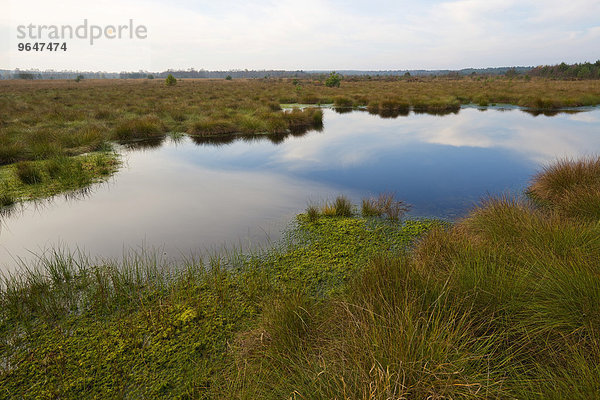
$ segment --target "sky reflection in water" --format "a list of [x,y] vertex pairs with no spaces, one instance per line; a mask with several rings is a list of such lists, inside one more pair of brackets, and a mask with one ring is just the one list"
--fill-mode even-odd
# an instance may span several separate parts
[[552,117],[531,115],[518,110],[509,110],[465,108],[458,113],[444,116],[417,114],[386,119],[360,111],[341,114],[325,109],[323,131],[272,139],[262,137],[213,143],[197,143],[186,137],[179,141],[168,139],[154,147],[125,151],[123,169],[107,183],[92,187],[89,195],[78,199],[67,199],[62,196],[41,204],[28,203],[3,220],[0,236],[0,264],[11,270],[15,264],[11,257],[31,258],[29,251],[39,253],[53,246],[68,244],[71,249],[78,247],[94,256],[119,257],[125,249],[140,247],[161,248],[169,258],[219,248],[223,245],[249,247],[275,239],[290,220],[308,204],[345,194],[358,204],[361,198],[383,192],[395,192],[398,197],[412,204],[414,216],[432,216],[452,219],[462,216],[477,202],[488,195],[521,192],[533,174],[543,165],[561,157],[578,157],[600,153],[600,109],[573,114],[561,114]]

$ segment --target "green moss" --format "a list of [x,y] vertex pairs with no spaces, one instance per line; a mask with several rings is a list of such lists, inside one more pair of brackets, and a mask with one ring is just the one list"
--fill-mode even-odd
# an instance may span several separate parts
[[3,200],[0,206],[6,206],[18,201],[31,200],[48,197],[66,191],[80,189],[109,176],[117,170],[119,163],[117,154],[112,153],[93,153],[75,157],[57,157],[47,160],[23,162],[0,167],[0,182]]

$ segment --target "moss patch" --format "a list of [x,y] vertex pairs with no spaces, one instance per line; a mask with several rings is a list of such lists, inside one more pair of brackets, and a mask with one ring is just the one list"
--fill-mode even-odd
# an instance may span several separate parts
[[109,176],[117,170],[119,165],[118,154],[103,152],[83,155],[75,157],[59,157],[46,160],[32,161],[27,161],[0,167],[0,207],[7,206],[19,201],[31,200],[48,197],[63,192],[84,188]]

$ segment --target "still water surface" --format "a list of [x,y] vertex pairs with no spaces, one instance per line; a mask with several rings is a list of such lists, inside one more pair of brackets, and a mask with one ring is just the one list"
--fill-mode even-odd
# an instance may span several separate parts
[[208,143],[185,137],[180,140],[168,138],[156,146],[123,151],[124,167],[108,182],[93,186],[87,195],[56,198],[39,203],[27,203],[2,219],[0,234],[0,269],[11,270],[15,265],[15,258],[29,258],[55,246],[78,248],[94,256],[119,257],[129,248],[154,248],[173,258],[217,250],[223,246],[254,247],[276,239],[295,214],[302,211],[309,202],[319,202],[343,193],[358,204],[361,198],[383,192],[395,192],[397,196],[413,205],[411,215],[454,219],[463,215],[477,202],[488,195],[522,192],[531,176],[545,164],[562,157],[578,157],[600,153],[600,108],[572,114],[564,113],[553,116],[534,116],[517,109],[490,108],[484,111],[474,108],[464,108],[457,114],[438,116],[422,114],[385,118],[359,111],[341,114],[329,109],[324,110],[324,130],[277,138],[259,137]]

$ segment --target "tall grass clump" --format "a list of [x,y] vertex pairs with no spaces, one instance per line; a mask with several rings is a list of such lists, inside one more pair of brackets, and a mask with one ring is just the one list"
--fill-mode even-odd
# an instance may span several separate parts
[[334,202],[327,202],[322,206],[321,211],[323,215],[327,216],[348,217],[352,216],[353,212],[353,205],[347,197],[342,195],[337,197]]
[[212,135],[227,134],[232,133],[239,132],[239,128],[232,122],[225,119],[209,119],[205,118],[191,122],[187,132],[191,134],[208,135]]
[[15,171],[18,178],[21,182],[25,184],[30,185],[41,183],[43,179],[43,175],[41,170],[36,163],[24,161],[15,164]]
[[397,99],[384,99],[379,104],[379,110],[383,113],[388,113],[396,111],[403,112],[408,112],[410,105],[408,102]]
[[488,368],[489,356],[493,351],[493,341],[485,336],[477,337],[476,332],[484,329],[485,322],[472,321],[467,314],[461,313],[462,299],[451,299],[443,289],[429,285],[405,257],[382,257],[374,258],[352,281],[342,294],[317,306],[301,296],[291,295],[286,303],[279,302],[274,307],[276,311],[267,313],[263,324],[264,336],[270,338],[247,354],[245,367],[238,372],[240,382],[232,392],[234,397],[283,398],[294,392],[299,398],[397,399],[406,398],[479,398],[481,393],[502,396],[509,392],[502,387],[503,376],[500,372]]
[[309,222],[316,222],[319,218],[320,214],[320,210],[318,206],[314,205],[309,205],[306,210],[306,215]]
[[302,110],[298,109],[293,109],[292,111],[283,113],[283,115],[288,124],[288,128],[293,131],[296,130],[304,130],[312,128],[319,129],[323,126],[323,110],[316,108],[307,108]]
[[15,195],[11,192],[6,182],[5,182],[0,189],[0,208],[7,207],[8,207],[16,203],[17,199]]
[[383,213],[383,212],[378,206],[375,199],[371,198],[365,198],[367,199],[362,199],[361,210],[361,214],[365,217],[380,217]]
[[361,211],[363,216],[370,217],[386,215],[391,220],[398,221],[404,216],[404,214],[410,210],[410,205],[401,200],[397,200],[394,194],[390,193],[383,193],[378,196],[379,197],[363,199]]
[[334,97],[334,105],[335,107],[346,108],[350,108],[354,106],[354,102],[353,99],[343,96],[338,96]]
[[115,138],[119,140],[124,140],[145,138],[154,137],[164,134],[165,130],[164,124],[162,122],[157,116],[151,115],[141,117],[123,121],[115,128]]
[[527,191],[528,195],[539,204],[556,210],[570,216],[582,216],[592,219],[600,219],[600,157],[575,160],[561,160],[546,167],[534,177]]

